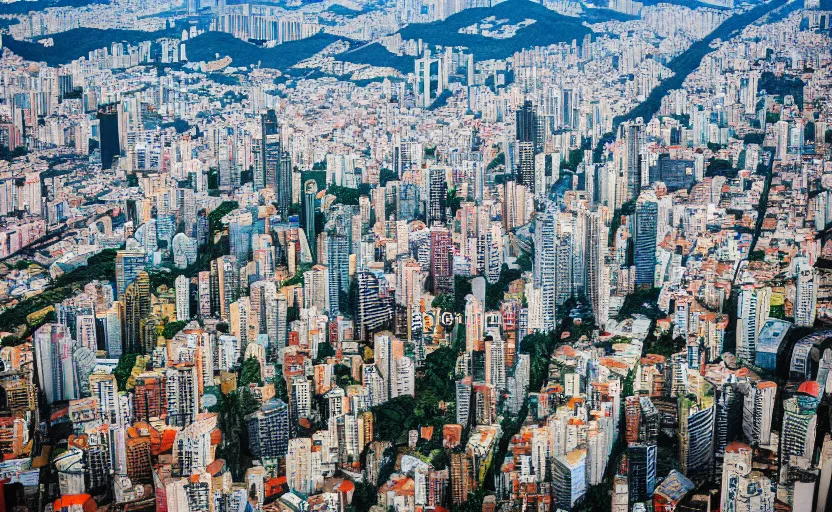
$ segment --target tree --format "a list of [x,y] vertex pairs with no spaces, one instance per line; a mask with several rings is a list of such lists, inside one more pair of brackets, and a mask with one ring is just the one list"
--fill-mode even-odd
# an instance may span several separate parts
[[281,369],[277,368],[273,379],[273,383],[275,387],[275,397],[286,403],[289,401],[288,394],[287,384]]
[[369,512],[370,508],[377,504],[378,500],[378,496],[376,487],[371,482],[361,481],[354,482],[355,488],[351,504],[347,507],[350,512]]
[[535,392],[539,391],[542,387],[548,374],[549,358],[555,346],[555,337],[554,333],[532,333],[524,337],[520,349],[520,353],[529,354],[530,367],[529,372],[529,390]]
[[261,378],[260,363],[255,357],[250,357],[243,362],[239,383],[239,387],[245,387],[252,383],[262,386],[263,383]]
[[476,490],[468,494],[468,498],[465,502],[454,506],[451,508],[451,512],[481,512],[485,495],[485,486],[481,486]]
[[219,172],[218,168],[210,167],[207,175],[208,187],[209,190],[219,188]]
[[502,151],[496,155],[494,159],[491,160],[487,166],[487,171],[491,171],[495,169],[500,166],[505,165],[505,155]]
[[374,419],[374,434],[376,439],[390,441],[395,443],[405,433],[415,426],[414,418],[415,402],[414,396],[406,395],[402,395],[372,408]]
[[455,276],[454,299],[453,312],[464,312],[465,308],[467,295],[472,294],[472,288],[471,281],[464,276]]
[[[220,231],[222,227],[221,222],[222,218],[229,213],[239,208],[239,203],[236,201],[225,201],[208,214],[209,224],[209,229],[212,234]],[[213,240],[213,235],[208,239]]]
[[756,144],[761,145],[764,141],[764,134],[755,132],[753,133],[748,133],[743,136],[743,142],[746,144]]
[[804,130],[804,139],[807,141],[814,141],[816,136],[815,131],[815,126],[814,122],[810,121],[806,123]]
[[333,374],[335,378],[337,385],[341,387],[345,387],[349,385],[357,384],[352,377],[351,367],[343,364],[336,364],[333,368]]
[[137,360],[138,354],[132,353],[134,354],[124,354],[120,357],[116,367],[113,371],[113,374],[116,378],[119,391],[127,391],[127,382],[131,374]]
[[162,334],[166,339],[171,339],[183,329],[187,325],[188,321],[173,321],[165,324],[163,329]]
[[392,446],[385,449],[382,455],[382,462],[378,476],[378,484],[382,485],[387,482],[392,474],[395,470],[396,456],[396,449]]
[[235,481],[241,481],[251,459],[248,449],[249,444],[248,433],[245,422],[245,417],[258,409],[260,405],[258,401],[248,389],[244,388],[235,390],[227,395],[221,397],[218,406],[218,427],[223,434],[217,452],[217,458],[224,459]]
[[17,346],[23,344],[26,340],[16,336],[12,335],[8,335],[4,337],[0,343],[4,347],[12,347]]
[[751,251],[748,256],[748,260],[751,261],[763,261],[765,257],[765,251],[761,250],[754,250],[756,251]]
[[516,262],[522,271],[531,271],[533,267],[533,263],[529,254],[523,252],[519,257],[518,255]]
[[452,311],[454,307],[455,301],[455,296],[448,294],[438,294],[434,299],[431,304],[432,308],[437,308],[443,311]]
[[330,343],[322,343],[318,345],[317,356],[317,360],[325,360],[326,358],[333,357],[336,355],[335,351]]
[[436,405],[438,408],[438,400],[447,401],[455,401],[455,388],[454,375],[457,353],[447,346],[435,350],[425,357],[423,371],[423,377],[417,380],[415,384],[415,393],[418,397],[422,395],[431,395],[437,399]]
[[381,168],[380,171],[379,181],[379,185],[383,187],[391,181],[397,181],[399,178],[396,172],[390,169],[385,168]]
[[519,269],[510,269],[505,263],[502,267],[498,281],[494,284],[487,284],[486,289],[486,302],[485,306],[487,310],[498,310],[504,297],[504,293],[508,288],[509,283],[520,278],[522,274]]
[[337,203],[341,203],[348,206],[351,205],[356,207],[359,203],[359,198],[363,195],[368,195],[369,191],[369,187],[365,186],[354,188],[345,187],[334,185],[327,186],[326,192],[335,196]]
[[27,154],[27,150],[22,146],[18,146],[13,149],[15,150],[9,150],[8,146],[0,146],[0,160],[12,160],[19,157],[23,156]]
[[452,217],[455,217],[456,213],[461,206],[462,198],[458,196],[455,188],[451,188],[447,193],[446,201],[447,205],[451,210]]
[[568,159],[561,163],[561,168],[570,170],[575,172],[580,164],[583,160],[583,150],[579,148],[569,150]]

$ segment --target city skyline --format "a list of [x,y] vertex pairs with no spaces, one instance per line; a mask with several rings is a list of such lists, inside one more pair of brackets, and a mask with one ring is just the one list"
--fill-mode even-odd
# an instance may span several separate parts
[[828,392],[832,387],[832,5],[826,0],[607,0],[262,0],[18,0],[0,4],[0,441],[3,504],[14,511],[339,512],[832,511],[832,437]]

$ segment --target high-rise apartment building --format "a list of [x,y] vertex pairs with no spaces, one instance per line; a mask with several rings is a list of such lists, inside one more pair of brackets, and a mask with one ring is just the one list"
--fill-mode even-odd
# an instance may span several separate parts
[[127,288],[145,268],[147,264],[147,257],[145,253],[141,251],[135,251],[126,250],[117,252],[115,266],[117,300],[121,300]]
[[636,269],[635,283],[638,288],[653,288],[656,263],[656,250],[658,213],[658,204],[655,194],[651,191],[645,191],[637,199],[634,220],[634,261]]
[[285,456],[288,450],[289,434],[290,430],[289,419],[289,408],[286,403],[278,399],[272,399],[261,406],[259,410],[247,416],[246,419],[249,436],[251,453],[265,459],[275,459]]
[[630,502],[640,502],[649,500],[652,496],[656,485],[657,454],[658,450],[656,444],[640,443],[632,443],[628,446],[627,453],[627,461],[629,485],[629,498]]
[[77,382],[75,364],[73,357],[74,342],[67,327],[60,324],[45,324],[37,329],[33,335],[34,341],[36,365],[40,381],[41,388],[49,403],[62,400],[71,400],[80,397]]

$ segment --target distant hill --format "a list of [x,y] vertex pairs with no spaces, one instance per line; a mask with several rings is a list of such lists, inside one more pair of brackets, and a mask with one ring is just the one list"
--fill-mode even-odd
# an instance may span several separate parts
[[646,6],[654,6],[663,3],[684,6],[692,9],[703,8],[708,8],[720,10],[727,10],[727,8],[719,6],[707,4],[707,3],[695,0],[637,0],[642,2]]
[[262,67],[278,69],[286,69],[319,52],[332,43],[344,39],[330,34],[320,33],[312,37],[279,45],[273,48],[264,48],[236,38],[229,34],[217,32],[206,32],[186,42],[187,56],[190,62],[215,60],[218,53],[220,57],[228,56],[232,58],[232,67],[247,66],[260,62]]
[[[453,15],[442,21],[423,24],[410,24],[398,32],[405,39],[421,39],[431,45],[435,45],[470,48],[477,60],[500,59],[508,57],[516,52],[526,48],[570,42],[574,39],[581,41],[585,35],[592,32],[582,25],[582,18],[564,16],[528,0],[508,0],[490,8],[474,8],[465,10]],[[521,29],[512,38],[498,39],[472,34],[460,34],[458,30],[479,22],[492,15],[499,19],[507,19],[510,24],[518,23],[527,18],[537,20],[534,24]]]
[[336,59],[346,62],[358,64],[365,64],[380,67],[389,67],[397,70],[404,74],[414,71],[414,60],[412,57],[395,55],[379,43],[372,43],[355,50],[346,52],[336,56]]
[[[313,55],[332,43],[342,38],[322,33],[303,40],[286,43],[273,48],[263,48],[236,38],[229,34],[217,32],[206,32],[186,42],[188,61],[215,61],[217,53],[221,57],[228,56],[232,57],[232,66],[248,66],[260,62],[263,67],[286,69]],[[44,37],[51,37],[55,44],[51,47],[46,47],[39,43],[16,40],[10,37],[5,37],[2,42],[14,53],[27,60],[46,63],[51,66],[66,64],[81,57],[86,57],[90,51],[108,47],[115,42],[127,42],[135,45],[142,41],[152,41],[164,37],[180,37],[182,27],[153,32],[110,29],[106,30],[87,28],[75,29]]]
[[[584,39],[584,35],[592,32],[581,23],[586,22],[593,23],[611,20],[625,21],[637,18],[607,9],[588,8],[581,17],[570,17],[559,14],[537,3],[526,0],[508,0],[491,8],[475,8],[464,10],[442,21],[423,24],[411,24],[399,31],[403,39],[421,39],[432,45],[469,47],[478,60],[505,58],[522,49]],[[339,61],[393,68],[405,74],[414,71],[414,57],[395,55],[377,42],[335,56]],[[477,23],[493,15],[498,19],[507,19],[510,25],[528,19],[537,20],[534,24],[519,30],[513,37],[506,39],[496,39],[478,35],[460,34],[459,29]]]
[[54,45],[48,48],[37,42],[30,42],[18,40],[8,37],[3,37],[3,44],[14,53],[27,60],[38,62],[46,62],[50,67],[68,63],[81,57],[86,57],[90,51],[108,47],[115,42],[127,42],[135,45],[142,41],[153,40],[163,37],[168,37],[182,34],[178,29],[169,29],[153,32],[133,30],[83,28],[79,28],[42,37],[38,40],[52,38]]
[[639,17],[623,13],[606,8],[588,8],[584,7],[584,12],[580,17],[581,20],[589,23],[596,23],[608,21],[631,21],[639,18]]
[[[421,39],[431,45],[468,47],[478,60],[505,58],[522,49],[583,39],[591,31],[581,22],[626,17],[605,9],[591,9],[581,18],[563,16],[529,0],[508,0],[494,7],[467,9],[442,21],[423,24],[412,24],[399,31],[404,39]],[[272,48],[265,48],[236,38],[229,34],[214,32],[206,32],[187,42],[187,54],[189,61],[211,61],[224,56],[230,56],[234,67],[260,64],[264,67],[285,70],[312,56],[333,42],[346,39],[323,32],[303,40],[285,43]],[[46,63],[51,66],[66,64],[81,57],[86,57],[90,51],[108,47],[115,42],[127,42],[132,44],[164,37],[178,37],[182,28],[150,32],[132,30],[80,28],[48,36],[53,39],[54,45],[48,48],[37,42],[28,42],[6,37],[3,42],[11,51],[27,60]],[[405,74],[413,71],[413,57],[396,56],[378,43],[372,43],[336,56],[339,61],[393,68]],[[502,39],[458,33],[459,29],[481,21],[490,16],[507,20],[510,25],[529,18],[536,20],[533,24],[519,30],[513,37]],[[39,0],[25,4],[82,5],[109,0]],[[332,5],[329,9],[346,13],[355,11]],[[352,42],[354,48],[362,43]]]
[[94,4],[109,4],[110,0],[37,0],[33,1],[19,1],[8,3],[0,3],[0,15],[4,15],[27,14],[33,11],[41,11],[51,7],[82,7]]
[[338,4],[333,4],[325,10],[334,14],[349,17],[353,17],[359,15],[362,11],[355,10],[345,6]]

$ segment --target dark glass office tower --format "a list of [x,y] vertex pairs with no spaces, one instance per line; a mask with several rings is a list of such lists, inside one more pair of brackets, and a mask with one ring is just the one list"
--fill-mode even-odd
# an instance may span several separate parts
[[116,105],[109,105],[99,109],[97,116],[99,123],[100,153],[101,153],[102,169],[109,169],[112,167],[113,159],[120,154],[120,145],[118,115]]

